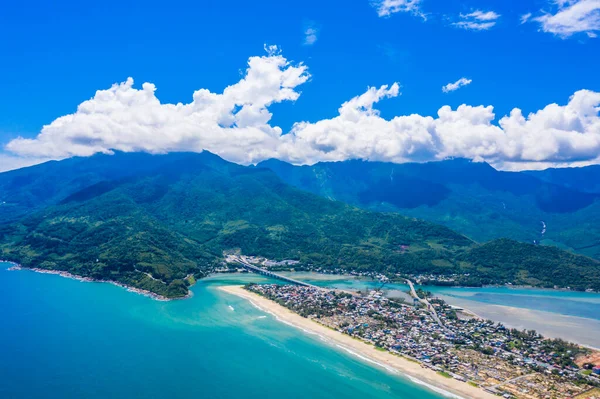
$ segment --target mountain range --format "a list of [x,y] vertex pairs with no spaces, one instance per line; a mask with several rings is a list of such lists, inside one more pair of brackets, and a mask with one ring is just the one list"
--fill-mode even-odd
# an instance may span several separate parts
[[[385,273],[389,275],[421,274],[458,275],[456,283],[470,285],[501,283],[600,289],[600,262],[550,246],[534,245],[504,238],[488,241],[475,239],[465,230],[450,228],[414,217],[415,210],[433,209],[447,202],[459,205],[455,191],[462,187],[493,192],[510,207],[524,198],[535,202],[531,206],[546,214],[570,215],[595,207],[596,193],[579,191],[526,174],[498,174],[505,179],[488,183],[488,178],[497,174],[488,165],[468,163],[462,160],[438,164],[406,165],[407,172],[398,172],[406,166],[357,162],[297,167],[273,161],[252,168],[234,164],[206,151],[201,153],[175,153],[160,155],[137,153],[119,153],[51,162],[0,174],[0,241],[1,257],[28,267],[64,271],[96,279],[114,281],[169,297],[185,296],[193,278],[201,278],[222,262],[224,251],[234,250],[278,260],[295,258],[304,266]],[[460,171],[473,166],[479,173],[477,183],[467,183]],[[431,168],[446,172],[434,178],[424,179],[427,174],[434,176]],[[477,215],[476,209],[464,209],[465,218]],[[513,178],[518,184],[507,193],[501,190],[511,186]],[[577,199],[567,200],[574,192]]]
[[317,163],[311,166],[295,166],[276,160],[263,161],[258,167],[270,169],[288,184],[333,200],[338,200],[366,209],[387,212],[395,212],[445,225],[479,242],[483,242],[499,238],[509,238],[523,242],[554,245],[567,250],[600,259],[600,167],[550,169],[543,171],[509,172],[495,170],[490,164],[462,159],[453,159],[439,162],[394,164],[390,163],[354,161]]

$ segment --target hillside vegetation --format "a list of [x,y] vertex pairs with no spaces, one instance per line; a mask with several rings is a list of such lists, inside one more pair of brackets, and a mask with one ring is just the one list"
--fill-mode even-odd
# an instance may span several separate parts
[[550,170],[542,172],[509,172],[497,171],[488,164],[472,162],[463,158],[438,162],[395,164],[389,163],[354,161],[317,163],[311,166],[295,166],[276,160],[265,161],[257,166],[272,170],[288,184],[324,197],[341,201],[371,210],[399,213],[442,224],[479,242],[483,242],[499,238],[509,238],[524,242],[554,245],[567,250],[600,259],[600,190],[596,190],[600,176],[597,167]]
[[[180,154],[149,157],[146,167],[119,173],[116,179],[104,179],[64,196],[53,205],[31,211],[17,221],[0,226],[0,243],[3,258],[19,262],[24,266],[67,271],[84,276],[117,281],[170,297],[178,297],[187,294],[187,276],[203,277],[222,261],[223,251],[236,248],[249,255],[259,255],[274,259],[297,259],[304,263],[329,268],[400,273],[469,274],[470,281],[477,283],[525,282],[541,286],[570,286],[577,289],[600,288],[600,263],[588,258],[572,255],[553,248],[551,252],[543,248],[504,240],[480,246],[466,237],[442,226],[396,214],[366,211],[287,186],[272,171],[234,165],[206,152],[201,154]],[[102,155],[104,164],[110,165],[114,158]],[[127,154],[119,154],[118,163],[126,162]]]

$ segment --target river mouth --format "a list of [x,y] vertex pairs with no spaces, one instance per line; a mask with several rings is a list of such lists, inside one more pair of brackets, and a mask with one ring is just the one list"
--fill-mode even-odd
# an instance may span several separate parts
[[187,399],[191,397],[223,398],[230,397],[260,398],[273,397],[326,399],[332,397],[389,399],[399,397],[411,399],[435,399],[441,396],[406,379],[385,372],[350,355],[303,334],[255,308],[246,300],[221,293],[216,287],[233,282],[243,284],[257,278],[251,275],[217,276],[199,281],[192,289],[194,296],[180,301],[158,301],[109,284],[77,281],[59,276],[21,271],[8,271],[9,265],[0,265],[0,316],[6,328],[0,328],[0,398],[75,399],[84,397],[92,399],[141,397]]
[[[600,348],[600,314],[597,310],[600,306],[600,294],[561,290],[515,287],[486,287],[476,288],[423,286],[422,288],[440,297],[452,305],[466,309],[483,318],[501,322],[510,328],[533,329],[550,338],[562,338],[589,347]],[[408,285],[395,283],[386,284],[382,287],[381,282],[368,278],[349,275],[334,275],[309,272],[282,272],[281,274],[319,286],[339,289],[356,292],[360,291],[364,292],[381,288],[386,296],[412,302]],[[251,274],[212,275],[209,279],[262,283],[279,283],[274,280]]]

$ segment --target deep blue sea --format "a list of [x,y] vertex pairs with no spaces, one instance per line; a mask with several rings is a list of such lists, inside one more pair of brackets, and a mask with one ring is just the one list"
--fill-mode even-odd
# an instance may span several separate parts
[[[40,274],[29,271],[7,271],[8,264],[0,264],[0,398],[129,398],[332,398],[386,398],[425,399],[442,397],[410,381],[378,368],[281,322],[253,307],[249,302],[216,290],[218,285],[232,282],[228,276],[200,281],[193,289],[194,296],[187,300],[160,302],[104,283],[85,283],[53,275]],[[253,277],[240,275],[241,281]]]

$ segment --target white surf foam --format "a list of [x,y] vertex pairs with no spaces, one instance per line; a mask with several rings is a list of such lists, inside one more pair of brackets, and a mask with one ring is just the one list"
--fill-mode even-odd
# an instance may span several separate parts
[[[373,364],[393,374],[402,376],[408,379],[415,384],[425,387],[430,390],[449,398],[458,399],[465,399],[465,398],[443,389],[401,372],[396,369],[362,355],[340,344],[335,344],[335,346],[368,363]],[[249,298],[245,297],[253,306],[259,310],[269,314],[275,318],[278,321],[289,326],[299,329],[308,334],[318,337],[325,342],[331,343],[331,341],[325,337],[313,331],[307,330],[299,326],[281,319],[274,313],[261,307]]]

